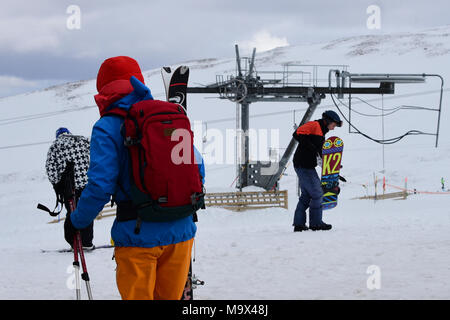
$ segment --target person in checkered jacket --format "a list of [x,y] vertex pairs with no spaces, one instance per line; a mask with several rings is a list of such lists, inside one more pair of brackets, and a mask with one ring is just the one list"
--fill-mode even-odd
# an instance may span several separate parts
[[[67,179],[71,179],[75,190],[75,202],[80,196],[82,191],[87,183],[87,172],[89,168],[89,159],[90,143],[87,137],[72,134],[67,128],[59,128],[56,132],[56,139],[50,147],[47,154],[46,167],[47,176],[57,194],[66,194],[72,191],[65,189]],[[89,250],[94,248],[92,241],[93,239],[93,222],[89,226],[81,230],[82,243],[84,248]],[[65,227],[65,240],[72,246],[74,235],[69,229]],[[64,202],[67,211],[66,218],[70,213],[69,202],[66,195]]]

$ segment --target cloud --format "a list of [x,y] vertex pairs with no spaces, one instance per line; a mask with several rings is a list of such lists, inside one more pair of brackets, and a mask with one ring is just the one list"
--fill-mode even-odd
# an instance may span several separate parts
[[0,30],[5,30],[0,33],[0,46],[3,51],[7,50],[11,52],[21,53],[41,51],[51,51],[59,48],[61,44],[61,35],[65,30],[63,26],[64,20],[60,17],[52,17],[45,20],[39,18],[22,16],[23,17],[9,17],[0,19]]
[[4,75],[0,75],[0,98],[24,93],[32,91],[39,90],[46,88],[52,85],[56,85],[66,83],[69,81],[67,80],[59,79],[27,80],[27,79],[15,76]]
[[243,41],[238,44],[245,51],[250,51],[254,48],[256,48],[257,52],[267,51],[279,47],[288,46],[289,44],[286,37],[277,37],[272,35],[266,30],[261,30],[255,34],[251,40]]
[[0,97],[4,96],[18,93],[23,91],[24,90],[31,90],[37,87],[37,82],[35,81],[29,81],[18,77],[12,76],[8,76],[0,75]]
[[[128,55],[138,60],[144,70],[201,58],[217,58],[234,56],[234,44],[238,43],[243,54],[251,53],[254,46],[260,52],[282,46],[327,41],[342,37],[379,32],[367,29],[366,21],[368,17],[366,10],[369,5],[376,4],[381,8],[382,32],[409,31],[448,23],[448,18],[440,13],[448,11],[450,2],[443,0],[435,0],[432,7],[428,1],[412,1],[408,2],[384,0],[340,1],[331,0],[305,1],[278,0],[275,7],[270,0],[259,0],[256,7],[253,1],[231,0],[227,1],[193,0],[178,1],[174,11],[169,2],[162,0],[138,0],[132,1],[90,0],[41,0],[37,1],[15,0],[0,0],[0,73],[30,80],[55,79],[55,81],[89,79],[94,78],[102,61],[110,56]],[[66,9],[74,3],[80,7],[80,29],[67,29],[67,22],[71,15]]]

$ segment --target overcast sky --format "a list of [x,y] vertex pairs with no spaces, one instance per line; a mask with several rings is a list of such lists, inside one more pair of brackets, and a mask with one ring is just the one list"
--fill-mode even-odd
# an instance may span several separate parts
[[[95,78],[101,62],[111,56],[128,55],[138,60],[143,70],[193,59],[216,57],[234,57],[234,44],[238,43],[244,49],[256,46],[259,51],[279,46],[330,40],[340,37],[364,34],[374,34],[395,32],[414,31],[450,24],[450,2],[443,0],[382,0],[315,0],[311,1],[297,0],[175,0],[171,1],[147,0],[128,1],[100,0],[36,0],[32,1],[16,0],[0,0],[0,97],[37,89],[64,82]],[[381,29],[369,29],[366,22],[372,15],[366,11],[371,4],[380,7]],[[81,14],[75,17],[76,11],[68,11],[71,5],[77,5]],[[78,20],[80,28],[73,28]]]

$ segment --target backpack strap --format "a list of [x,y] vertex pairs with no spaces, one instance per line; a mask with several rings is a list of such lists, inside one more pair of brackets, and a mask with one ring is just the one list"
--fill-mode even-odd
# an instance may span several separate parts
[[[121,183],[119,182],[117,182],[118,188],[123,194],[129,197],[130,197],[126,192]],[[117,204],[116,199],[116,195],[118,190],[116,190],[116,192],[112,195],[111,200],[111,207],[113,207],[116,202]]]
[[[40,203],[38,203],[37,208],[44,211],[48,212],[50,216],[54,217],[59,215],[61,212],[64,206],[64,202],[60,194],[57,193],[55,189],[56,201],[55,207],[52,211],[45,206]],[[56,211],[58,207],[59,205],[60,207],[59,211]]]
[[[74,187],[74,175],[73,171],[74,166],[72,162],[68,162],[66,168],[62,174],[61,178],[59,182],[55,184],[53,184],[53,188],[55,192],[56,198],[56,202],[55,207],[52,211],[45,206],[39,203],[37,206],[38,209],[48,212],[52,217],[58,216],[62,211],[65,204],[70,198],[74,198],[75,203],[77,201],[75,192]],[[58,207],[60,207],[59,211],[56,211]]]

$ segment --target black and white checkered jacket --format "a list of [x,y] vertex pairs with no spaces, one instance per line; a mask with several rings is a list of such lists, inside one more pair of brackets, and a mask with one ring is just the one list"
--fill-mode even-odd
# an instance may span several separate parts
[[57,138],[50,147],[47,154],[46,169],[49,181],[55,186],[60,180],[68,162],[72,162],[74,166],[75,189],[80,190],[84,188],[87,183],[87,173],[89,166],[89,156],[90,144],[88,138],[80,136],[64,133]]

